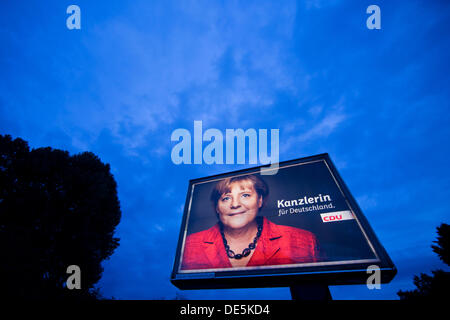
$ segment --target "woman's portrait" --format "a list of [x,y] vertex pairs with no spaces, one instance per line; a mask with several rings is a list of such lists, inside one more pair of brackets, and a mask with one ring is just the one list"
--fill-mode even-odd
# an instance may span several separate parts
[[317,262],[319,258],[318,243],[313,233],[302,229],[273,223],[267,218],[260,215],[261,210],[265,204],[270,191],[267,184],[259,175],[244,175],[224,179],[217,182],[213,189],[210,197],[212,206],[204,210],[211,210],[211,214],[217,216],[217,223],[209,229],[188,235],[185,244],[181,268],[183,270],[206,269],[263,266],[276,265],[284,265],[313,262]]

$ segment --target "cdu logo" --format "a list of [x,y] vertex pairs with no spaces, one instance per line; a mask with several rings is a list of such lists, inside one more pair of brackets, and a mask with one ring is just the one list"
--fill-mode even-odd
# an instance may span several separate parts
[[353,214],[348,210],[344,211],[342,211],[327,213],[320,214],[321,218],[324,223],[329,222],[333,222],[346,220],[350,220],[354,219]]

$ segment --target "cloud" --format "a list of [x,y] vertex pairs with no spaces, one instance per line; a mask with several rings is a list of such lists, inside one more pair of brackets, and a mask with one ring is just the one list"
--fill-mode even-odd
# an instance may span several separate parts
[[338,126],[342,122],[346,119],[346,115],[338,112],[339,113],[332,113],[325,116],[319,123],[315,125],[304,133],[299,136],[297,140],[300,142],[305,142],[303,141],[311,140],[322,137],[325,137],[331,134]]
[[[165,6],[140,2],[124,10],[129,15],[107,15],[85,30],[76,44],[81,45],[87,58],[78,67],[83,77],[82,88],[68,99],[61,110],[60,121],[52,123],[73,138],[73,147],[88,150],[103,130],[109,130],[114,138],[130,156],[161,155],[169,151],[170,132],[195,120],[203,120],[208,127],[226,125],[232,128],[247,120],[249,114],[272,107],[278,90],[297,91],[294,74],[286,64],[287,41],[292,37],[296,7],[295,2],[291,1],[282,5],[271,3],[251,3],[244,5],[234,2],[226,2],[219,6],[192,1],[182,5],[169,4]],[[56,51],[53,58],[58,65],[66,61],[63,53]],[[70,82],[65,78],[63,91],[70,95]],[[161,16],[154,16],[151,21],[144,13],[153,14],[161,11]]]
[[303,148],[314,143],[319,139],[327,138],[335,132],[349,117],[348,113],[345,112],[341,101],[332,107],[327,109],[322,113],[322,117],[320,117],[320,112],[314,112],[309,118],[307,114],[303,113],[303,117],[294,121],[288,120],[287,124],[282,126],[282,127],[287,129],[283,140],[280,141],[280,153],[289,153],[293,148],[297,149],[299,148],[294,146],[302,146]]

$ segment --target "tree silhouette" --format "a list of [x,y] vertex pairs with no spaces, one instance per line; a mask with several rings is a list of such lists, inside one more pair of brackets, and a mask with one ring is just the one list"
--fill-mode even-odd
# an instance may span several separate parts
[[[434,300],[448,300],[450,297],[449,291],[450,285],[450,273],[442,270],[432,271],[433,276],[422,273],[418,276],[414,276],[413,282],[416,287],[416,289],[409,291],[398,291],[398,294],[401,300],[421,300],[425,299]],[[443,223],[437,229],[438,236],[437,241],[433,241],[438,245],[431,245],[433,251],[437,253],[442,261],[448,265],[449,265],[450,235],[450,225]]]
[[[90,299],[99,297],[98,289],[93,289],[103,273],[101,262],[109,257],[119,245],[119,239],[112,237],[121,217],[121,211],[116,189],[116,183],[112,175],[108,164],[104,165],[94,153],[87,152],[72,156],[66,151],[49,148],[30,149],[27,142],[19,138],[13,140],[10,135],[0,136],[0,272],[2,276],[0,296],[37,299],[66,298]],[[69,276],[66,272],[69,265],[78,265],[81,270],[81,290],[66,288],[66,282]]]
[[432,245],[432,248],[435,253],[437,253],[441,260],[448,265],[450,265],[450,225],[446,224],[442,224],[440,225],[442,226],[438,227],[437,226],[438,240],[433,242],[438,244],[436,245]]

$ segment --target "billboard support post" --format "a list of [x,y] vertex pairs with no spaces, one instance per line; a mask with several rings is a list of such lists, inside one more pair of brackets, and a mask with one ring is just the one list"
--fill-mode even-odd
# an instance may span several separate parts
[[290,289],[292,300],[302,301],[313,300],[329,301],[333,299],[332,298],[330,291],[327,285],[308,284],[296,285],[290,286]]

